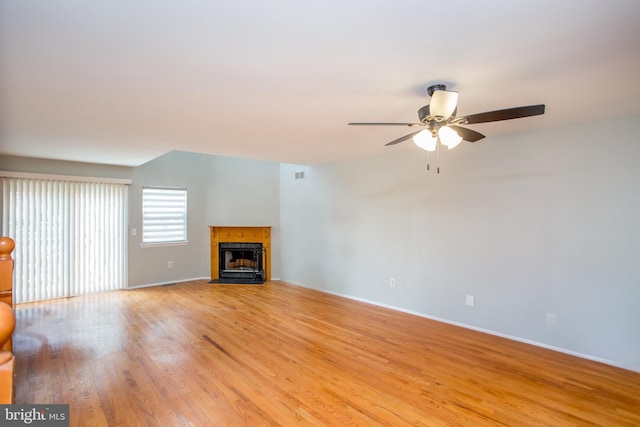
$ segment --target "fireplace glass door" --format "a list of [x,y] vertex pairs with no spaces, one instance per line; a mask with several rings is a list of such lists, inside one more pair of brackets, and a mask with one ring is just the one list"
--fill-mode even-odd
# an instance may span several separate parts
[[219,245],[219,281],[223,283],[264,283],[265,279],[265,274],[263,265],[264,251],[263,247],[261,243],[247,243],[221,242]]

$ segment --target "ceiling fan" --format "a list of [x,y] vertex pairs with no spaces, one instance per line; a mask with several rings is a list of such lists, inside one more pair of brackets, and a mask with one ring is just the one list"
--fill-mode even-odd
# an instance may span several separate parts
[[485,112],[460,117],[456,117],[457,109],[458,92],[447,90],[444,84],[434,84],[427,89],[428,94],[431,98],[431,103],[418,110],[419,123],[370,123],[352,122],[347,125],[366,126],[404,126],[424,128],[399,138],[384,145],[394,145],[412,138],[419,147],[429,151],[435,151],[439,142],[451,149],[458,145],[462,141],[475,142],[485,137],[485,135],[459,125],[465,125],[515,119],[544,114],[545,110],[545,104],[525,106]]

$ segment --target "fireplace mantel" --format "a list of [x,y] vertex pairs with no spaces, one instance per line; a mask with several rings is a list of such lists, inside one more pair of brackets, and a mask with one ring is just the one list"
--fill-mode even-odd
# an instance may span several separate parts
[[239,242],[254,243],[261,243],[263,247],[266,251],[265,256],[266,256],[264,268],[265,272],[265,278],[267,282],[271,280],[271,226],[209,226],[210,230],[211,264],[211,280],[219,279],[219,243],[224,242],[235,243]]

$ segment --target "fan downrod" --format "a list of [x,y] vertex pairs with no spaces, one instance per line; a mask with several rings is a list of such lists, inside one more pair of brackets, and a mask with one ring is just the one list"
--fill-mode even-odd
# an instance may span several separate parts
[[446,90],[446,86],[443,84],[436,84],[431,86],[430,85],[427,89],[427,92],[429,96],[432,96],[435,91],[440,90]]

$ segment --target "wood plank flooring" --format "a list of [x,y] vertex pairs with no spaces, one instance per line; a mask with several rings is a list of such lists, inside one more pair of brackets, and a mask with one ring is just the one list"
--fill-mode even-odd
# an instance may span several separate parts
[[640,426],[640,374],[485,334],[279,282],[244,286],[212,285],[200,280],[176,285],[106,293],[18,306],[14,348],[16,356],[16,403],[69,403],[71,426],[408,426]]

